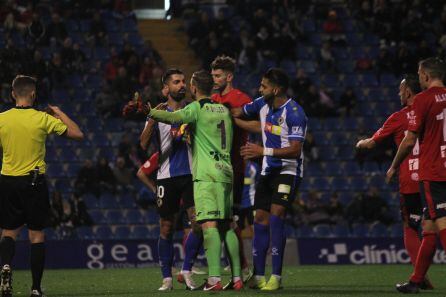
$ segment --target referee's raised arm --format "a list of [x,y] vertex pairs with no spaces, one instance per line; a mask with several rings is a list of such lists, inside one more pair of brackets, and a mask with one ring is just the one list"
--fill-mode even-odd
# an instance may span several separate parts
[[69,138],[76,140],[83,140],[84,136],[83,132],[80,130],[79,126],[64,113],[60,108],[56,106],[48,105],[49,110],[52,112],[53,116],[59,119],[67,126],[67,130],[66,131],[63,135]]

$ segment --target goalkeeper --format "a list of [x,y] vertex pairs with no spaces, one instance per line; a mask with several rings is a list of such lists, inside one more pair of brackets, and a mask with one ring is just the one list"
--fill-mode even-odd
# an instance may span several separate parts
[[210,94],[213,88],[213,79],[210,73],[202,70],[195,72],[192,76],[190,84],[190,92],[195,101],[184,108],[173,113],[155,109],[150,110],[149,116],[156,121],[171,123],[187,123],[191,129],[193,161],[192,169],[193,173],[194,193],[196,212],[196,219],[202,226],[204,237],[204,245],[209,271],[209,277],[204,287],[204,291],[217,291],[222,290],[220,269],[221,241],[224,240],[230,257],[233,275],[232,280],[223,288],[240,290],[243,286],[240,276],[239,243],[233,230],[229,228],[232,217],[232,187],[233,173],[230,158],[230,152],[232,145],[232,120],[229,110],[223,105],[213,102],[210,98]]

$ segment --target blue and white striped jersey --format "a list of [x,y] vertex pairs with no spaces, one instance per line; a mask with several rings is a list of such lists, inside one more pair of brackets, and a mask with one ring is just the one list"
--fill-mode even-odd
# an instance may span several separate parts
[[[245,105],[243,108],[245,115],[252,117],[259,116],[261,122],[263,146],[267,148],[282,148],[290,146],[290,141],[295,140],[303,142],[305,138],[307,125],[307,118],[302,107],[293,100],[289,99],[280,107],[276,109],[271,108],[261,96],[251,103]],[[303,151],[298,159],[286,159],[270,156],[264,156],[261,175],[268,175],[273,171],[303,177]]]
[[[171,125],[159,122],[155,126],[156,132],[158,135],[160,149],[159,166],[157,174],[157,179],[163,179],[192,174],[191,173],[192,163],[192,157],[190,145],[188,143],[187,139],[188,135],[187,128],[187,124],[180,124],[176,123]],[[168,108],[167,111],[172,112],[172,109]]]

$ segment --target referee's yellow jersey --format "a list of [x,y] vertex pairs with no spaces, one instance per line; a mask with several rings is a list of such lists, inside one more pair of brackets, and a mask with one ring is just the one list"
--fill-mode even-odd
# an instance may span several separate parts
[[44,160],[46,151],[45,144],[46,138],[48,134],[54,133],[61,135],[67,130],[67,126],[60,120],[44,112],[38,111],[29,107],[16,107],[0,114],[0,142],[3,152],[3,161],[1,174],[9,176],[20,176],[27,175],[38,166],[41,174],[46,172],[46,165]]

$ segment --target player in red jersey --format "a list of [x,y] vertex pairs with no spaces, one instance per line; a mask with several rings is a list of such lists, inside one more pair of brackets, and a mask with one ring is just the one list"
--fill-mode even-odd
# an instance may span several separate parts
[[419,166],[420,192],[424,208],[423,217],[423,238],[416,261],[414,272],[407,283],[397,284],[397,291],[404,293],[418,293],[427,271],[432,261],[436,245],[436,234],[438,233],[442,246],[446,251],[446,89],[442,81],[446,73],[446,63],[439,58],[429,58],[420,62],[418,72],[420,86],[424,90],[415,97],[409,119],[408,132],[401,143],[391,166],[387,172],[386,180],[390,181],[399,166],[415,147],[418,138],[420,143],[420,159]]
[[[419,164],[419,147],[418,141],[411,153],[402,163],[399,168],[399,181],[400,203],[401,217],[404,224],[404,241],[405,247],[409,254],[412,264],[415,265],[417,254],[421,243],[418,234],[421,221],[422,207],[418,184],[419,176],[418,172]],[[396,145],[399,146],[407,131],[411,107],[415,96],[420,90],[418,79],[415,75],[407,75],[401,82],[399,88],[399,95],[403,108],[390,116],[379,130],[370,138],[361,140],[355,145],[359,149],[371,149],[387,138],[392,137]]]
[[[250,97],[241,91],[233,87],[233,82],[236,63],[235,60],[227,56],[218,56],[211,64],[212,75],[214,82],[214,89],[215,93],[212,96],[212,100],[225,105],[229,108],[239,108],[252,101]],[[240,154],[240,148],[247,142],[247,133],[234,124],[233,136],[233,143],[231,157],[231,161],[233,166],[234,178],[233,192],[234,206],[234,215],[235,221],[238,217],[239,209],[243,192],[244,180],[244,171],[245,165],[243,159]],[[244,254],[243,241],[241,237],[241,230],[236,226],[234,228],[240,243],[240,255],[243,279],[245,281],[252,276],[246,257]]]

